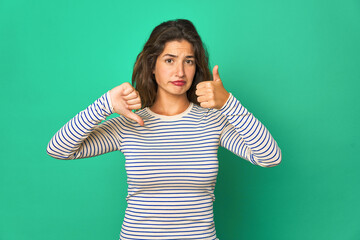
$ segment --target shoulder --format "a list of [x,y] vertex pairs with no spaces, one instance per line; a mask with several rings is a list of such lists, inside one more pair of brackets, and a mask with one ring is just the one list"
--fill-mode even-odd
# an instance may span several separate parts
[[204,108],[196,104],[193,104],[193,110],[190,112],[195,116],[196,116],[200,117],[204,119],[215,120],[220,120],[226,117],[220,113],[222,112],[218,111],[220,110],[209,108]]

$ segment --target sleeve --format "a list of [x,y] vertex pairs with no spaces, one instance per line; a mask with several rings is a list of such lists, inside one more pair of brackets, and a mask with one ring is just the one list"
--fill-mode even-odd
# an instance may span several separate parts
[[100,124],[108,116],[113,113],[110,96],[108,91],[87,108],[80,112],[63,126],[52,138],[48,144],[47,149],[48,155],[61,160],[67,160],[92,157],[113,151],[120,150],[119,126],[113,118]]
[[230,95],[224,106],[219,110],[221,114],[225,116],[227,120],[227,122],[220,136],[220,145],[241,157],[251,162],[252,164],[264,167],[272,167],[280,164],[282,155],[281,156],[281,151],[276,142],[263,124],[257,119],[230,93]]

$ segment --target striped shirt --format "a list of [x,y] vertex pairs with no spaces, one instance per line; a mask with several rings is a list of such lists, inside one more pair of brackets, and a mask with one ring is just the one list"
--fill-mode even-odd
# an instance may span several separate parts
[[84,110],[79,113],[62,127],[53,137],[48,144],[47,153],[54,158],[67,160],[91,157],[118,150],[124,154],[128,185],[127,206],[120,236],[120,240],[151,240],[200,239],[217,240],[213,216],[214,191],[218,170],[218,163],[217,152],[220,145],[253,164],[265,167],[272,167],[278,165],[281,161],[281,152],[277,144],[267,129],[231,94],[226,103],[220,110],[203,108],[193,103],[181,114],[170,116],[159,115],[146,108],[140,110],[136,112],[144,121],[145,126],[140,126],[137,122],[121,116],[106,120],[106,117],[113,113],[109,91]]

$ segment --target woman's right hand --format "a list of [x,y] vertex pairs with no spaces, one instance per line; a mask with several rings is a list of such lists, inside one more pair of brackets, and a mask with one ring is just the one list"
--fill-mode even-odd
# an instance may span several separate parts
[[137,122],[142,126],[144,126],[144,123],[141,117],[131,111],[133,110],[140,109],[141,107],[141,99],[138,92],[135,89],[130,83],[126,82],[110,90],[110,97],[114,112],[136,121]]

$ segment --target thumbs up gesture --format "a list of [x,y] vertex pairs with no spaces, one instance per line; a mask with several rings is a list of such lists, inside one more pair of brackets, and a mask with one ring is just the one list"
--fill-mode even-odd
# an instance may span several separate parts
[[218,65],[216,65],[213,69],[213,81],[204,81],[197,84],[196,89],[197,89],[195,93],[198,97],[197,99],[200,104],[201,107],[207,108],[211,108],[220,109],[223,107],[227,100],[230,94],[226,91],[223,85],[219,75],[218,69]]
[[126,82],[110,90],[110,96],[112,104],[114,111],[120,115],[122,115],[137,122],[142,126],[144,126],[144,123],[141,117],[131,111],[133,110],[142,108],[141,107],[141,100],[139,94],[130,83]]

